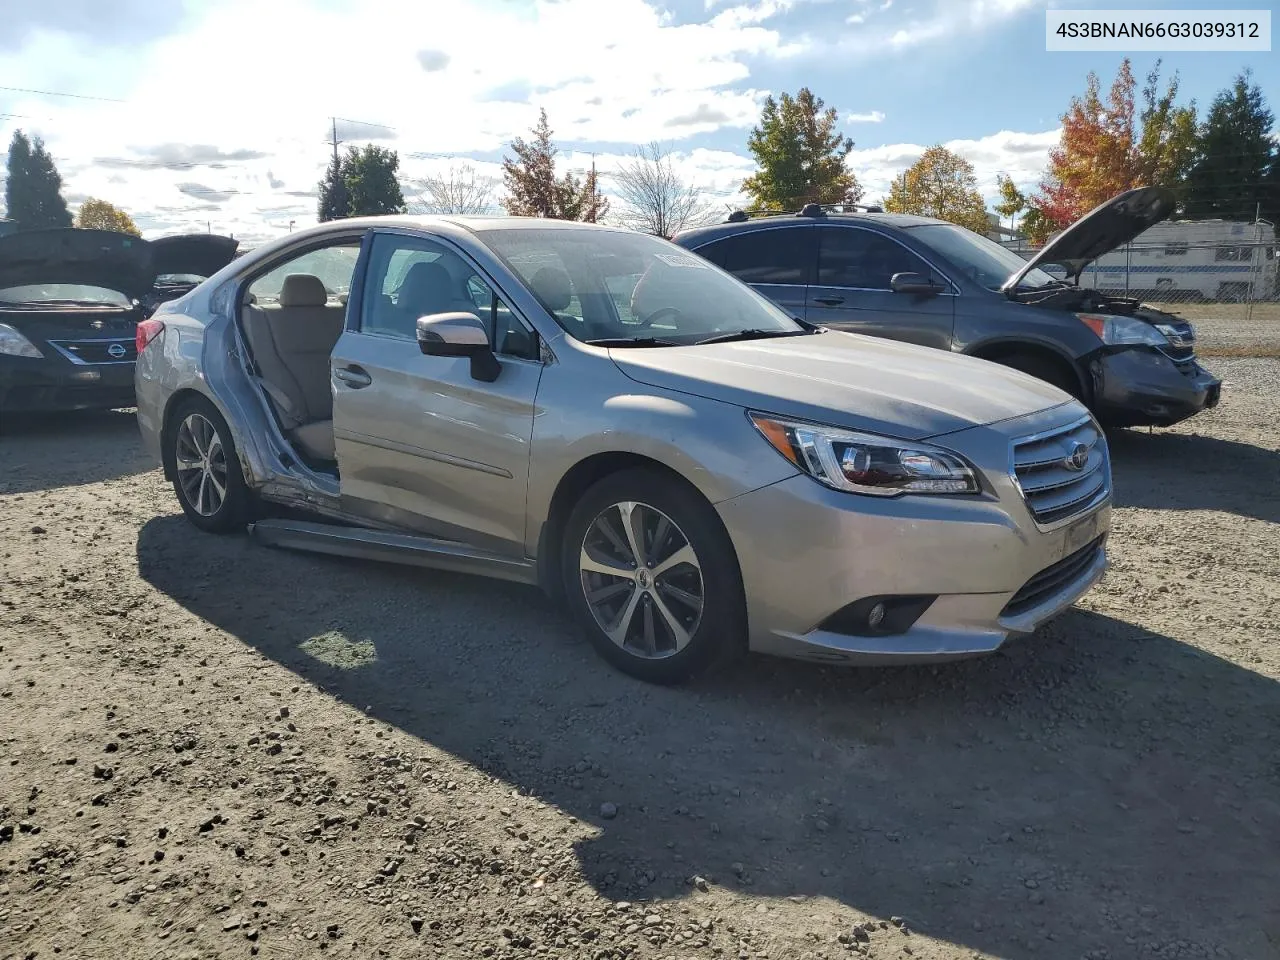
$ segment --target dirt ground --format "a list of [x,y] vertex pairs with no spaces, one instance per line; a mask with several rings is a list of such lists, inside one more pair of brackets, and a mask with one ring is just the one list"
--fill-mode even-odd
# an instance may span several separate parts
[[1280,958],[1280,361],[1218,360],[1228,385],[1220,408],[1170,432],[1127,432],[1114,442],[1117,508],[1110,574],[1095,592],[1040,634],[985,660],[934,668],[839,670],[754,658],[729,675],[681,689],[652,689],[610,671],[535,591],[496,582],[263,549],[244,537],[202,536],[179,515],[172,492],[142,454],[130,413],[10,423],[0,441],[0,958],[357,957],[805,958]]

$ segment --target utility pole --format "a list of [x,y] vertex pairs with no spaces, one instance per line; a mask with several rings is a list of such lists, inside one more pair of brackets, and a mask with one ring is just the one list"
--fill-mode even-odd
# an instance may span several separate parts
[[339,161],[339,153],[338,155],[339,145],[343,142],[338,139],[336,129],[336,117],[331,117],[332,130],[331,141],[334,165],[337,166]]

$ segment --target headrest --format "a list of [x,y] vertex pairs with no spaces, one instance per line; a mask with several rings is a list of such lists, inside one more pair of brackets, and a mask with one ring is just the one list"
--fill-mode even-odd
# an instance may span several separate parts
[[437,299],[448,296],[451,279],[447,270],[439,263],[428,261],[422,261],[411,266],[400,286],[399,295],[401,299],[420,299],[434,295]]
[[530,284],[535,294],[552,313],[568,309],[572,299],[572,284],[568,275],[562,268],[549,266],[541,268],[532,278]]
[[281,307],[324,307],[327,302],[327,292],[321,280],[314,275],[289,275],[285,278],[281,291],[279,301]]

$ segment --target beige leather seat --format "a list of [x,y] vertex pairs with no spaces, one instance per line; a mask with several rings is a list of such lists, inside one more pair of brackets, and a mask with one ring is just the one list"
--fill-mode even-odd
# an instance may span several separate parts
[[247,305],[244,309],[244,329],[265,390],[290,440],[311,459],[329,461],[334,459],[330,373],[330,355],[343,331],[345,311],[341,305],[328,306],[325,285],[315,276],[298,274],[286,276],[277,306]]

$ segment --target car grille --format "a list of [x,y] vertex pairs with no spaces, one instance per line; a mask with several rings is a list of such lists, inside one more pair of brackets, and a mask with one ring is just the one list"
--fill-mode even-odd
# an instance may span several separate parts
[[136,343],[134,338],[111,338],[64,341],[47,341],[56,349],[74,363],[86,364],[130,363],[136,361]]
[[1017,616],[1032,610],[1079,578],[1093,563],[1103,547],[1105,534],[1063,559],[1039,572],[1014,594],[1002,611],[1002,616]]
[[[1054,526],[1092,508],[1110,494],[1110,464],[1105,436],[1090,417],[1067,427],[1015,441],[1013,448],[1013,470],[1016,481],[1035,521],[1042,527]],[[1082,447],[1088,451],[1078,466],[1071,462],[1072,455]]]

